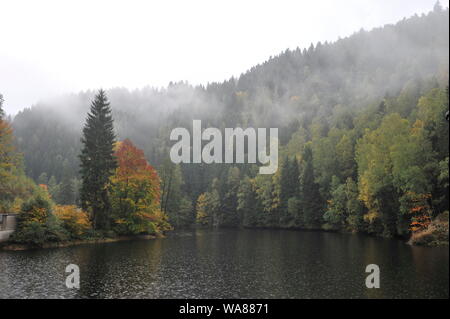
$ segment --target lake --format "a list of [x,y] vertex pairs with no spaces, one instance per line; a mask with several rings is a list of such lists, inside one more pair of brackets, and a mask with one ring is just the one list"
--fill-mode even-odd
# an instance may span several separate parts
[[[449,247],[435,248],[411,247],[400,241],[357,235],[317,232],[270,230],[198,230],[174,233],[165,238],[159,239],[76,246],[56,249],[47,249],[17,252],[0,252],[0,298],[449,298]],[[370,264],[376,264],[380,267],[381,289],[367,289],[365,285],[365,267]],[[65,269],[68,264],[79,265],[81,278],[79,290],[66,288],[65,283],[66,276]]]

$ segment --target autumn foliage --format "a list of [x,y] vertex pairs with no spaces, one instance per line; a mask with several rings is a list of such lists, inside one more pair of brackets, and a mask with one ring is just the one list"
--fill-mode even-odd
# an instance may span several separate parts
[[111,201],[116,233],[121,234],[158,233],[169,228],[165,215],[160,212],[160,179],[155,169],[146,161],[143,151],[134,146],[130,140],[127,139],[122,142],[119,142],[116,147],[115,155],[117,159],[118,166],[114,175],[111,179]]
[[36,186],[30,179],[26,177],[22,167],[22,158],[20,153],[16,150],[14,137],[12,129],[9,123],[4,120],[0,119],[0,213],[6,213],[19,212],[21,205],[38,191]]
[[406,195],[408,198],[410,207],[409,211],[411,218],[410,230],[414,233],[422,231],[428,228],[432,221],[432,211],[429,202],[431,199],[431,194],[417,194],[409,191]]
[[73,205],[69,205],[65,206],[59,205],[54,208],[53,212],[56,217],[61,221],[62,225],[70,235],[71,237],[76,238],[81,238],[89,232],[91,228],[91,223],[88,214],[80,209]]

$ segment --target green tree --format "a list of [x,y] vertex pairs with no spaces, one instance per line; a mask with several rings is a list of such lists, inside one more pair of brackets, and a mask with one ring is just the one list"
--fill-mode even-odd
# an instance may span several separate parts
[[438,154],[439,160],[442,160],[449,155],[449,125],[445,118],[445,114],[449,110],[448,99],[448,90],[436,88],[431,90],[427,94],[420,98],[417,106],[418,112],[418,119],[424,123],[424,128],[427,132],[428,136],[432,143],[433,148]]
[[[384,118],[380,127],[372,131],[368,131],[358,143],[356,154],[359,170],[359,182],[360,198],[368,209],[365,219],[369,222],[372,231],[381,233],[386,236],[392,236],[398,234],[403,235],[408,232],[408,220],[412,217],[408,214],[417,211],[416,204],[431,195],[432,189],[432,182],[437,174],[438,167],[430,141],[426,137],[426,132],[421,121],[418,121],[411,127],[407,119],[402,119],[399,114],[393,113]],[[427,213],[431,209],[423,206]],[[380,225],[382,229],[376,229]]]
[[57,183],[55,176],[51,176],[49,180],[48,181],[48,190],[50,195],[52,199],[56,201],[59,197],[60,189],[60,184]]
[[359,199],[358,186],[352,178],[348,178],[346,182],[346,199],[347,197],[346,209],[348,213],[347,224],[350,230],[355,232],[360,231],[364,231],[365,224],[364,223],[364,214],[363,203]]
[[21,208],[21,212],[18,219],[17,229],[13,234],[10,239],[12,242],[28,244],[32,244],[40,246],[46,242],[55,242],[69,239],[68,238],[68,233],[65,231],[60,222],[52,212],[52,203],[45,193],[40,193],[35,196],[24,203]]
[[261,209],[258,213],[258,224],[262,226],[275,226],[275,219],[272,213],[274,209],[273,189],[273,185],[272,178],[267,175],[257,175],[254,179],[254,185],[256,193],[256,197],[259,205]]
[[304,222],[305,226],[312,228],[316,228],[320,226],[322,222],[323,207],[323,203],[319,189],[319,185],[315,181],[313,161],[313,155],[311,145],[310,143],[306,144],[302,155],[303,167],[301,179],[301,195],[303,214]]
[[194,219],[192,207],[192,202],[183,194],[182,187],[184,183],[180,165],[177,165],[171,162],[169,158],[165,158],[160,166],[158,172],[161,178],[161,211],[168,216],[170,223],[175,227],[181,227],[189,225],[193,223]]
[[299,191],[300,186],[299,183],[299,170],[298,163],[296,158],[291,159],[287,156],[282,164],[279,183],[280,185],[279,190],[280,188],[280,203],[279,207],[280,217],[280,226],[289,226],[293,221],[295,217],[296,213],[292,211],[293,208],[291,204],[291,211],[289,211],[288,206],[288,201],[292,198],[297,198]]
[[220,221],[220,226],[239,226],[241,219],[238,213],[238,192],[240,181],[240,171],[238,167],[230,167],[228,173],[227,180],[225,186],[225,191],[221,209],[222,217]]
[[444,209],[449,207],[449,157],[447,157],[447,158],[439,163],[439,173],[438,180],[441,191],[442,189],[441,193],[443,193],[442,197],[440,199],[441,204],[443,204]]
[[340,179],[333,175],[331,186],[331,198],[328,202],[327,210],[324,215],[324,220],[328,225],[328,227],[340,229],[344,229],[346,221],[348,216],[347,211],[347,203],[346,184],[340,184],[339,180]]
[[329,196],[331,181],[333,176],[340,176],[341,171],[339,171],[339,157],[337,154],[337,150],[336,146],[341,139],[342,132],[335,128],[334,128],[329,131],[327,136],[321,138],[313,139],[311,146],[314,159],[313,163],[314,167],[314,177],[319,187],[322,198],[328,198]]
[[60,185],[60,191],[59,189],[58,199],[55,201],[59,204],[64,205],[70,205],[74,204],[75,200],[75,192],[73,180],[68,175],[64,176],[62,181]]
[[239,214],[242,218],[242,222],[243,226],[248,227],[254,227],[258,226],[259,222],[258,218],[258,214],[260,214],[260,210],[258,207],[258,202],[257,195],[255,189],[254,181],[247,176],[241,180],[239,187],[238,194],[238,204],[237,209]]
[[74,182],[69,171],[69,166],[67,161],[66,160],[63,164],[63,168],[62,179],[59,188],[58,196],[56,200],[57,203],[63,205],[71,205],[75,203],[75,187]]
[[356,165],[354,157],[354,143],[349,135],[350,134],[344,134],[340,140],[336,145],[336,155],[339,168],[339,174],[342,180],[346,180],[348,177],[352,177],[356,176]]
[[196,209],[197,214],[196,216],[196,220],[199,225],[212,227],[217,226],[219,221],[218,219],[218,215],[220,208],[220,200],[218,190],[214,189],[209,192],[204,193],[199,196],[197,200]]
[[117,167],[116,160],[114,156],[114,145],[116,140],[113,125],[113,120],[110,105],[104,91],[100,90],[92,103],[83,131],[83,136],[81,140],[83,146],[80,157],[81,165],[80,173],[82,180],[82,184],[80,194],[82,208],[91,214],[93,228],[103,230],[109,229],[111,220],[110,213],[111,208],[108,190],[108,186],[110,178],[114,173],[115,168]]
[[39,188],[32,180],[25,176],[23,165],[23,159],[21,153],[18,152],[15,145],[16,143],[11,126],[6,120],[0,119],[0,213],[4,213],[19,212],[23,202],[28,200],[32,196],[39,192]]

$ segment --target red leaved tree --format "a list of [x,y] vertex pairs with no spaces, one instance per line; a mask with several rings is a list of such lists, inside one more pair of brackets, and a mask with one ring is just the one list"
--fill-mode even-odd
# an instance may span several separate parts
[[169,227],[166,216],[160,212],[160,179],[155,169],[146,160],[143,151],[134,146],[130,140],[127,139],[117,144],[115,155],[117,159],[118,166],[114,175],[111,179],[111,200],[113,216],[115,220],[115,230],[121,234],[127,234],[158,233],[168,229]]

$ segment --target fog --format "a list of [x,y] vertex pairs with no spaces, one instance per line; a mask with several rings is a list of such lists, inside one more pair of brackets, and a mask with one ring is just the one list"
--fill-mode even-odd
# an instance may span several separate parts
[[[400,20],[405,17],[430,11],[436,0],[349,0],[344,2],[331,0],[313,1],[223,1],[219,3],[208,1],[161,1],[149,3],[145,1],[79,1],[62,2],[58,1],[13,1],[1,1],[0,38],[0,92],[4,95],[6,113],[15,114],[22,109],[43,101],[48,105],[59,105],[55,109],[68,119],[79,122],[84,116],[77,105],[86,105],[92,94],[88,91],[100,88],[124,87],[132,91],[139,88],[135,96],[145,97],[131,103],[133,108],[143,107],[143,101],[148,98],[146,105],[160,105],[164,99],[163,112],[169,112],[184,104],[202,109],[202,105],[211,104],[211,98],[181,85],[167,97],[164,89],[170,81],[186,81],[195,86],[212,82],[219,82],[239,75],[257,64],[261,63],[287,49],[308,48],[311,43],[333,41],[350,35],[362,28],[367,30]],[[83,90],[87,92],[81,103],[57,101],[62,94],[75,93]],[[264,104],[268,97],[262,91],[255,104]],[[280,93],[290,98],[291,87]],[[120,96],[112,94],[112,101],[117,102]],[[218,108],[222,107],[220,101],[213,101]],[[448,0],[441,1],[443,6],[448,7]],[[284,117],[289,118],[289,113],[283,113]],[[252,118],[263,115],[255,113]],[[149,86],[161,89],[144,88]]]

